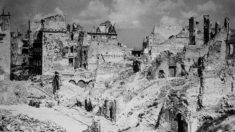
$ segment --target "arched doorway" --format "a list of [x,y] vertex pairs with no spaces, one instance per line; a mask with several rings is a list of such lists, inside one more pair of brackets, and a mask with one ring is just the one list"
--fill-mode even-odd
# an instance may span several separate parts
[[176,115],[176,119],[178,126],[178,131],[176,132],[188,132],[188,125],[183,116],[181,116],[183,115],[179,113]]

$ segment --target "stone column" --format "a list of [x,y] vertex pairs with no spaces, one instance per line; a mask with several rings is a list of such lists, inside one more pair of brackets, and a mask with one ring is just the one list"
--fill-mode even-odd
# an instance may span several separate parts
[[196,44],[195,37],[195,26],[194,17],[191,17],[189,20],[189,45],[195,45]]
[[210,24],[209,15],[205,15],[203,16],[204,20],[204,44],[208,43],[210,40]]

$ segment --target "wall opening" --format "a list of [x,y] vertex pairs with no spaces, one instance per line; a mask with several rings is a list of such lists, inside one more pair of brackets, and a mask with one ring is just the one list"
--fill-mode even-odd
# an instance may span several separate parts
[[229,55],[233,55],[233,51],[234,53],[233,48],[234,50],[233,44],[230,44],[229,47]]
[[165,74],[164,70],[159,70],[158,78],[165,78]]
[[69,58],[69,66],[73,66],[73,58]]
[[176,118],[178,125],[178,131],[176,132],[188,132],[188,124],[187,123],[181,114],[179,114],[181,113],[177,114]]
[[72,45],[70,48],[71,53],[75,52],[74,51],[74,47]]
[[176,66],[169,66],[169,71],[170,77],[176,77]]

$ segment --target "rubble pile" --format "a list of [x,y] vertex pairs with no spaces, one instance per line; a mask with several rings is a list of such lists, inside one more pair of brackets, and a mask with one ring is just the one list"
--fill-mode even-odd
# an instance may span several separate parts
[[[143,43],[143,49],[139,51],[129,50],[117,40],[117,32],[109,20],[101,24],[91,32],[82,31],[82,27],[75,23],[66,25],[65,16],[62,14],[58,15],[51,15],[29,24],[29,29],[27,41],[33,47],[32,54],[32,66],[37,76],[31,78],[31,82],[27,81],[18,82],[0,81],[0,108],[3,108],[16,111],[14,116],[7,112],[1,116],[0,127],[0,131],[55,131],[64,132],[66,129],[75,132],[82,130],[89,132],[114,131],[130,132],[137,131],[158,131],[162,132],[175,131],[181,132],[212,131],[229,131],[234,129],[233,125],[235,121],[234,116],[235,93],[234,89],[235,71],[234,65],[235,49],[235,41],[229,40],[230,36],[229,25],[227,19],[223,28],[210,30],[211,27],[208,14],[203,16],[203,21],[193,17],[189,18],[189,25],[182,28],[178,26],[155,26],[153,30]],[[62,128],[51,122],[41,122],[40,119],[52,120],[65,128]],[[198,24],[204,24],[204,29],[199,29]],[[38,36],[32,40],[32,35]],[[102,120],[93,120],[97,118]]]
[[1,118],[0,123],[0,131],[7,132],[19,131],[28,132],[33,132],[31,131],[40,132],[38,131],[45,132],[65,132],[67,131],[63,128],[59,126],[52,122],[46,121],[43,122],[33,118],[31,118],[26,115],[18,114],[20,115],[15,116],[5,115],[1,115],[0,118]]
[[0,91],[0,104],[5,105],[10,105],[27,104],[30,106],[36,107],[39,108],[40,106],[44,106],[49,107],[54,106],[54,103],[51,104],[51,101],[52,103],[54,99],[51,98],[52,96],[51,92],[52,94],[51,86],[43,87],[41,88],[39,84],[36,84],[38,83],[32,85],[31,83],[26,81],[16,82],[0,81],[0,86],[1,84]]
[[9,105],[21,103],[26,103],[27,101],[27,96],[28,94],[26,89],[28,85],[28,84],[21,82],[22,83],[16,82],[0,81],[0,104],[7,104]]

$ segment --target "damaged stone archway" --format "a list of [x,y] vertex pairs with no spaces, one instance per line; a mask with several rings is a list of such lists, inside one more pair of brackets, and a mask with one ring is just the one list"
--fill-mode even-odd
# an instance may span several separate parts
[[183,132],[191,132],[191,113],[189,109],[188,108],[188,103],[186,99],[183,95],[179,94],[176,93],[179,93],[175,91],[171,91],[163,107],[163,113],[159,114],[161,115],[160,124],[163,124],[161,125],[166,131]]
[[164,120],[169,124],[169,128],[167,128],[168,130],[176,132],[190,132],[190,128],[189,123],[190,125],[189,121],[190,122],[188,115],[186,113],[188,112],[186,111],[182,109],[183,110],[173,107],[169,107],[171,108],[167,108],[164,113]]
[[77,81],[72,79],[68,81],[73,84],[81,87],[82,88],[89,87],[93,87],[94,85],[94,80],[82,80],[82,79]]
[[177,126],[177,132],[188,132],[188,124],[184,116],[180,113],[179,112],[176,116]]

